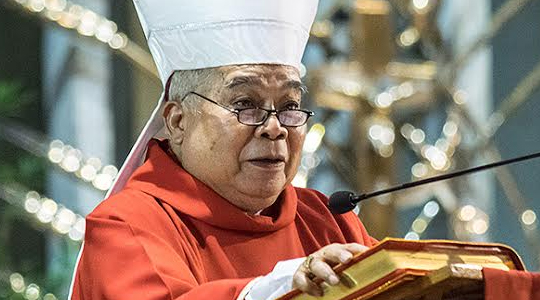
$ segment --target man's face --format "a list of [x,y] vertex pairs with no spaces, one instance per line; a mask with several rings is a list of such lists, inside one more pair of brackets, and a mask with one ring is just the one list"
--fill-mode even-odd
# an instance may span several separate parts
[[[264,124],[257,126],[247,126],[238,122],[236,115],[223,108],[202,99],[189,99],[193,101],[201,101],[198,105],[200,114],[184,113],[181,123],[185,132],[180,146],[180,160],[186,170],[233,204],[247,212],[254,213],[272,205],[286,185],[290,183],[296,173],[306,132],[306,125],[298,127],[282,127],[275,115],[271,115]],[[295,68],[279,65],[241,65],[221,68],[225,79],[216,87],[211,95],[204,95],[228,107],[239,109],[249,107],[260,107],[270,109],[296,108],[300,106],[301,92],[299,75]],[[192,94],[188,97],[198,97]]]

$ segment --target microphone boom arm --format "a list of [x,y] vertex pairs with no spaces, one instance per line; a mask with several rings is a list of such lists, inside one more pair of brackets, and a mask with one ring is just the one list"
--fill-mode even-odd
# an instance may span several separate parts
[[470,168],[436,176],[420,180],[406,183],[385,189],[373,192],[359,195],[355,195],[352,193],[343,191],[334,193],[330,198],[329,207],[332,212],[337,213],[344,213],[354,208],[358,202],[367,199],[401,190],[406,189],[439,181],[450,179],[456,177],[489,169],[526,160],[532,159],[540,157],[540,152],[510,159]]

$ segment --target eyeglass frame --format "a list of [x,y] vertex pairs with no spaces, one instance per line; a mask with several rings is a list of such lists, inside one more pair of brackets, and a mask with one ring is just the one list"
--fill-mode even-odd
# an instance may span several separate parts
[[[310,117],[314,116],[316,114],[312,111],[303,109],[282,109],[278,110],[272,109],[268,109],[260,107],[253,107],[238,109],[231,108],[209,98],[194,91],[190,91],[182,98],[180,102],[184,101],[184,99],[191,94],[195,95],[207,101],[227,110],[228,111],[236,115],[238,122],[244,125],[249,126],[259,126],[265,123],[272,114],[275,114],[277,119],[281,126],[286,127],[299,127],[305,125]],[[279,118],[278,114],[284,111],[300,111],[306,113],[307,115],[305,122],[299,125],[293,125],[295,126],[287,125],[283,125]],[[240,112],[249,109],[257,109],[265,111],[267,113],[263,120],[254,124],[246,124],[240,121]]]

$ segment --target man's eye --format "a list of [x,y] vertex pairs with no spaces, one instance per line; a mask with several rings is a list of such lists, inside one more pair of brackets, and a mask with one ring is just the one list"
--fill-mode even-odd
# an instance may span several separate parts
[[294,109],[299,109],[300,107],[299,103],[294,101],[291,101],[286,104],[284,108],[287,109],[296,110]]
[[241,99],[234,101],[232,105],[236,109],[250,108],[255,107],[252,100],[248,98],[243,98],[245,99]]

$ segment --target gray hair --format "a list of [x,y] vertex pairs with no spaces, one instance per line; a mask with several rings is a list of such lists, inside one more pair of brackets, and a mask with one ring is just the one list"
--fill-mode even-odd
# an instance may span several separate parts
[[172,76],[169,92],[170,100],[180,102],[183,98],[182,105],[192,113],[196,113],[197,111],[199,101],[192,101],[192,97],[186,97],[189,92],[195,91],[202,94],[211,94],[214,90],[214,89],[223,78],[222,73],[219,68],[202,68],[204,69],[184,70],[175,71]]

